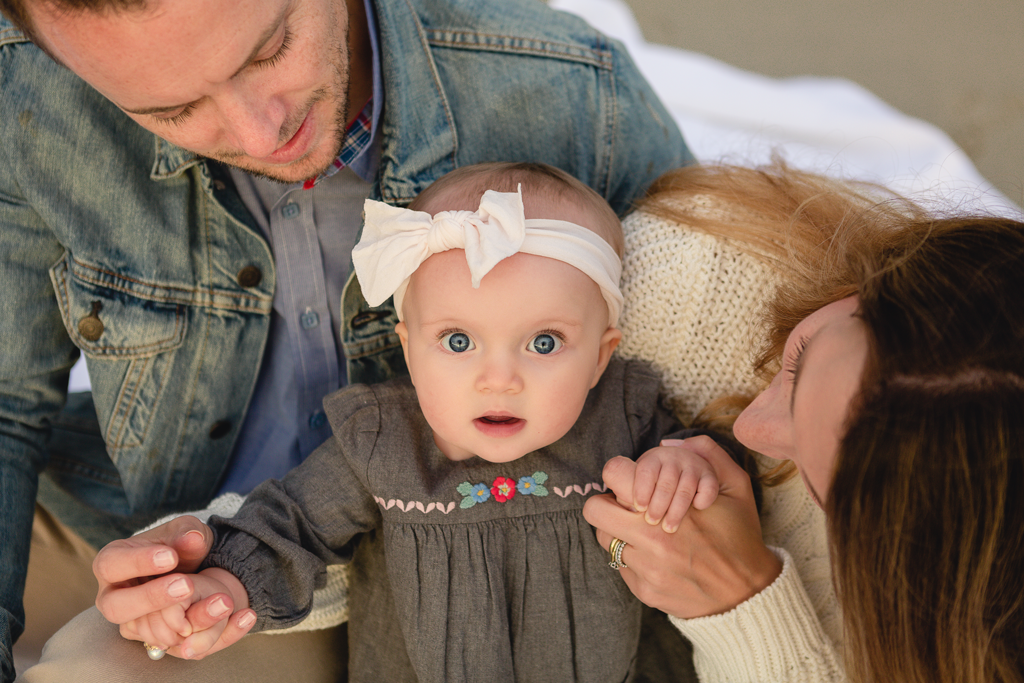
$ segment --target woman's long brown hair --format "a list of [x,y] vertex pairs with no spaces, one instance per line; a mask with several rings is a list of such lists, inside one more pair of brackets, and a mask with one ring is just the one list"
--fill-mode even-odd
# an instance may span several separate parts
[[[766,338],[756,368],[766,379],[776,372],[785,340],[798,322],[823,306],[856,293],[868,331],[870,351],[860,394],[852,405],[826,504],[834,575],[843,612],[847,675],[856,682],[1021,683],[1024,679],[1024,509],[1019,497],[1024,480],[1024,223],[987,217],[943,218],[871,185],[854,185],[796,171],[778,163],[763,169],[709,166],[681,170],[662,178],[640,208],[719,236],[774,265],[782,282],[765,313]],[[743,401],[725,398],[726,416],[704,416],[721,425],[737,413]],[[693,199],[707,197],[727,211],[694,210]]]

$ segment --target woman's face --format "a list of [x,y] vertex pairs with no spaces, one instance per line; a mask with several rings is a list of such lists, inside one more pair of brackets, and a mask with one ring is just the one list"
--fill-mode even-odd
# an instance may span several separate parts
[[734,434],[739,441],[749,448],[773,458],[793,460],[814,500],[821,506],[830,486],[836,455],[850,404],[859,389],[868,350],[867,331],[861,319],[855,315],[858,308],[858,297],[852,296],[823,307],[799,323],[787,339],[783,355],[783,367],[770,384],[741,414],[734,425]]

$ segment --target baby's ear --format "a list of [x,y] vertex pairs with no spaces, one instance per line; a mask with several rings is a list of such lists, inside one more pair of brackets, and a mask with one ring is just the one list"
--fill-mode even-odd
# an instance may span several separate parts
[[407,368],[410,368],[410,376],[411,374],[411,368],[409,364],[408,332],[407,326],[404,321],[401,321],[395,325],[395,331],[400,339]]
[[598,360],[590,387],[592,388],[598,383],[610,360],[613,352],[620,342],[622,338],[622,332],[618,329],[613,327],[609,327],[602,336],[600,342]]

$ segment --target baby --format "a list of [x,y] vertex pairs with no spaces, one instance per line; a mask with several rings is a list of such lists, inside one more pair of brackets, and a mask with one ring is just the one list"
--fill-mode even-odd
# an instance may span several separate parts
[[623,237],[617,217],[599,195],[561,171],[534,164],[489,164],[457,170],[433,184],[406,210],[367,200],[364,233],[352,255],[359,283],[369,304],[379,305],[392,295],[401,321],[396,327],[411,377],[344,389],[324,399],[334,436],[281,481],[269,481],[254,490],[235,518],[210,520],[215,540],[201,572],[190,577],[196,589],[183,603],[137,620],[130,626],[150,643],[198,657],[212,647],[227,620],[190,636],[189,605],[227,593],[235,611],[252,607],[258,616],[255,630],[289,627],[305,618],[327,563],[350,563],[349,619],[350,681],[624,681],[633,677],[640,631],[640,605],[615,571],[621,554],[610,559],[581,514],[588,493],[602,491],[601,467],[616,454],[640,459],[633,506],[673,531],[690,505],[705,508],[717,497],[718,483],[709,464],[684,446],[659,446],[662,440],[691,437],[663,403],[658,375],[643,364],[611,359],[622,334],[615,328],[622,302],[618,284]]

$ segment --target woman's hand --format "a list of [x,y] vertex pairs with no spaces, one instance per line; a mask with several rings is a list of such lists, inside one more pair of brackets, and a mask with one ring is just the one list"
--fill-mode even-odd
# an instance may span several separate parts
[[706,510],[690,509],[674,534],[666,533],[661,527],[648,524],[642,514],[625,508],[631,502],[636,462],[618,456],[605,464],[603,475],[605,483],[615,493],[589,498],[584,507],[584,516],[597,530],[597,541],[607,549],[615,536],[628,544],[621,557],[627,567],[619,570],[629,589],[644,603],[679,618],[693,618],[727,612],[770,585],[781,572],[782,564],[763,542],[749,477],[714,440],[705,435],[685,440],[686,447],[704,457],[717,472],[721,487],[716,501]]

